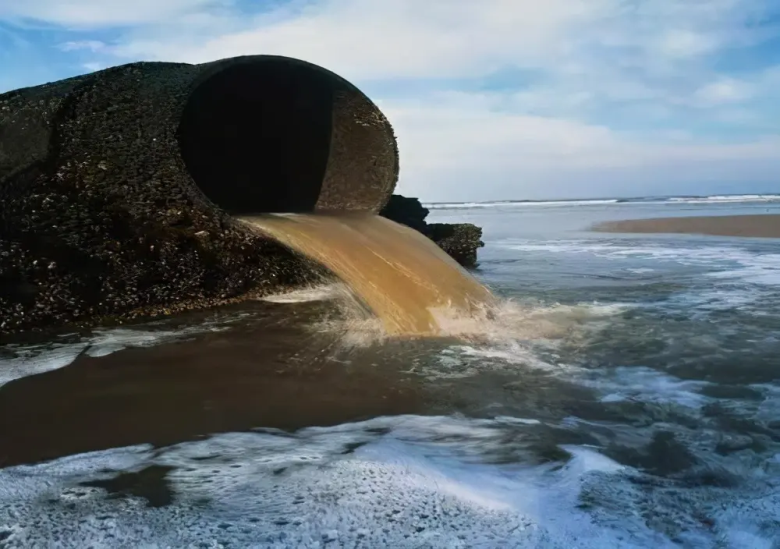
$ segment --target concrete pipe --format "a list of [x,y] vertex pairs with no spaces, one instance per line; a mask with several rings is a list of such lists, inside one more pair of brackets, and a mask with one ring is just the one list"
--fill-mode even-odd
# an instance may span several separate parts
[[248,56],[199,65],[164,63],[136,63],[0,95],[0,334],[104,317],[122,317],[222,303],[252,290],[263,291],[298,282],[308,266],[285,248],[252,232],[233,219],[231,215],[268,212],[379,211],[389,199],[398,177],[398,153],[392,128],[378,108],[354,86],[321,67],[283,56]]

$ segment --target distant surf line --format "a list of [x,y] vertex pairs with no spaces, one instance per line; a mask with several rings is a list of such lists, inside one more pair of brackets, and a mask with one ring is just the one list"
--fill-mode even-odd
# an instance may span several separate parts
[[465,209],[511,207],[538,206],[582,206],[620,204],[700,204],[761,203],[780,202],[780,194],[744,194],[740,195],[719,195],[647,197],[619,198],[608,198],[557,200],[514,200],[473,202],[423,202],[423,206],[429,209]]

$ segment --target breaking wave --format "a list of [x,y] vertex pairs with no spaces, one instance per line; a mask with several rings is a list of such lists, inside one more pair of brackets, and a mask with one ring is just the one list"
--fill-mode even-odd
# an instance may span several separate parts
[[548,206],[554,207],[608,205],[613,204],[627,205],[636,204],[707,204],[759,203],[780,202],[780,194],[751,194],[747,195],[724,195],[673,197],[651,197],[596,199],[586,200],[510,201],[468,202],[459,203],[455,202],[440,203],[436,202],[423,203],[426,208],[434,210],[452,210],[467,209],[541,207]]

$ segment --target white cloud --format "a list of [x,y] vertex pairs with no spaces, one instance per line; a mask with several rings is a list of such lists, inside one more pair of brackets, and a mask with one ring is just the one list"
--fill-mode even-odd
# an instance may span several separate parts
[[435,97],[404,104],[384,102],[382,106],[394,124],[397,132],[402,163],[401,191],[420,195],[430,200],[533,198],[619,194],[637,194],[633,186],[641,182],[645,189],[638,194],[651,194],[681,183],[721,178],[731,172],[742,177],[759,174],[770,164],[776,173],[780,172],[780,137],[767,137],[744,143],[723,144],[695,142],[680,131],[659,135],[657,140],[648,140],[648,135],[614,131],[606,127],[553,118],[492,111],[485,96],[458,94]]
[[106,44],[103,42],[95,40],[85,40],[83,41],[71,41],[63,43],[58,47],[63,51],[67,52],[71,51],[86,50],[96,53],[106,48]]
[[[445,78],[476,79],[508,66],[537,72],[542,80],[524,89],[511,100],[518,106],[525,104],[528,113],[564,115],[612,102],[644,102],[648,112],[662,105],[689,105],[696,98],[699,106],[715,106],[734,100],[745,90],[732,89],[731,100],[723,84],[712,84],[719,77],[708,68],[707,57],[723,48],[746,44],[757,9],[768,0],[483,0],[476,2],[469,0],[323,0],[315,2],[295,1],[253,16],[229,16],[227,12],[191,14],[172,21],[138,29],[125,35],[110,51],[115,59],[199,62],[252,53],[280,54],[301,58],[327,67],[359,84],[366,81]],[[711,84],[722,89],[702,89]]]
[[657,46],[661,54],[673,57],[693,57],[708,53],[716,49],[719,44],[716,37],[708,34],[682,29],[675,29],[662,34],[657,42]]
[[69,27],[123,26],[163,22],[170,18],[208,7],[224,5],[225,0],[141,0],[123,1],[101,0],[0,0],[0,19],[21,20],[30,20]]
[[254,52],[300,57],[332,68],[353,78],[418,78],[472,76],[488,73],[504,64],[517,64],[523,66],[541,66],[577,47],[582,26],[592,24],[614,0],[547,0],[543,3],[533,0],[484,0],[480,2],[433,0],[422,2],[415,0],[327,0],[290,10],[288,6],[259,16],[231,32],[207,36],[159,35],[153,32],[141,34],[134,40],[117,48],[116,53],[123,57],[162,59],[200,62]]
[[705,106],[709,106],[733,103],[739,103],[751,98],[754,94],[753,87],[748,83],[732,78],[721,78],[716,81],[707,84],[698,89],[695,94],[695,99]]
[[199,62],[249,53],[285,54],[323,64],[350,77],[362,79],[450,77],[476,77],[505,65],[566,71],[589,71],[596,63],[611,64],[613,70],[635,69],[664,72],[674,64],[689,62],[720,47],[743,40],[749,16],[763,0],[569,0],[427,0],[323,0],[319,2],[293,2],[253,17],[225,18],[224,12],[212,18],[213,25],[193,31],[189,21],[180,32],[170,32],[175,20],[164,29],[146,29],[131,36],[114,51],[121,57]]

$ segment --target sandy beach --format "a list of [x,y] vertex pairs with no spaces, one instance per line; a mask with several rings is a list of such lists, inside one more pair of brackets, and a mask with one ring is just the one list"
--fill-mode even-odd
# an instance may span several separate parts
[[661,218],[617,221],[600,223],[592,227],[593,231],[606,232],[631,233],[677,233],[745,237],[780,238],[780,215],[776,214],[714,216]]

